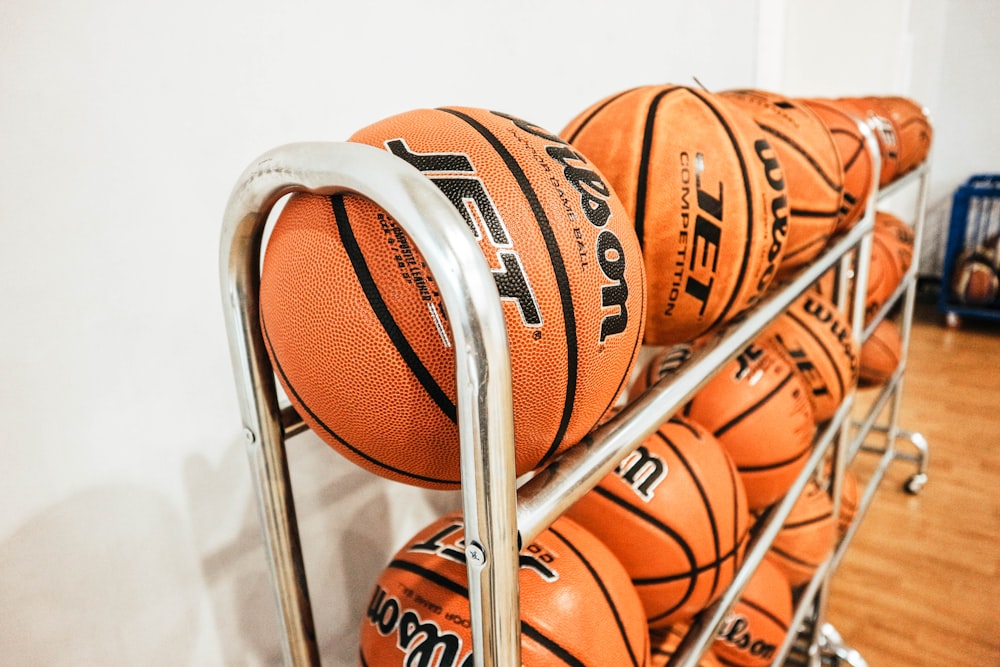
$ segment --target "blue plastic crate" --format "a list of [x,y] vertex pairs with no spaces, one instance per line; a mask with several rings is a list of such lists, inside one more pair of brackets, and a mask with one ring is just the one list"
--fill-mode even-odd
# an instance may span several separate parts
[[960,255],[964,250],[982,245],[993,236],[1000,234],[1000,174],[980,174],[972,176],[956,190],[953,199],[943,266],[942,285],[939,300],[939,309],[948,316],[949,324],[956,325],[961,317],[987,318],[1000,320],[1000,300],[984,305],[972,305],[964,303],[957,298],[952,289],[952,278]]

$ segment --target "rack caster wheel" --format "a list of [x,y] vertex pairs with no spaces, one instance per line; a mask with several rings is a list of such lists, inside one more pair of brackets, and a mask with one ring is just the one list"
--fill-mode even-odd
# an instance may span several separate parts
[[912,495],[916,495],[920,493],[928,480],[928,476],[924,473],[917,473],[910,477],[903,485],[906,492]]
[[822,626],[819,640],[820,658],[822,665],[832,667],[869,667],[867,663],[858,651],[845,644],[841,636],[831,624],[827,623]]
[[947,312],[945,316],[945,322],[947,327],[951,329],[958,329],[961,325],[961,317],[957,313],[951,312]]

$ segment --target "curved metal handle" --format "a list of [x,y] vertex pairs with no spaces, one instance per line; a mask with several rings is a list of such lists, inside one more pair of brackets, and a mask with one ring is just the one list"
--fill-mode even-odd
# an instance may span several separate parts
[[318,655],[284,446],[284,432],[271,365],[263,348],[259,319],[260,252],[267,216],[281,197],[294,191],[319,194],[356,193],[375,201],[400,223],[420,250],[437,281],[454,332],[462,480],[473,638],[476,666],[520,664],[520,638],[510,357],[502,308],[486,261],[457,210],[433,184],[413,167],[385,151],[363,144],[314,142],[287,145],[269,151],[252,163],[239,178],[225,210],[221,244],[220,264],[225,316],[244,429],[257,488],[260,511],[285,639],[284,648],[286,664],[319,664]]

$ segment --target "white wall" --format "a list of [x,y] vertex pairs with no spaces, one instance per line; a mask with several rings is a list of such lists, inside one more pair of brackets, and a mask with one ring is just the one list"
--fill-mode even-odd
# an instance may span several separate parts
[[[4,470],[0,493],[0,653],[5,664],[253,665],[279,662],[277,631],[239,423],[220,306],[217,260],[221,216],[235,179],[257,154],[280,144],[302,140],[342,140],[361,125],[412,107],[458,104],[505,109],[556,131],[580,109],[605,94],[639,83],[700,80],[712,89],[754,84],[757,61],[756,1],[610,3],[576,0],[494,2],[199,2],[141,3],[101,0],[83,3],[6,0],[0,7],[0,296],[5,311],[0,359]],[[290,448],[322,649],[327,664],[355,664],[355,632],[372,581],[396,546],[432,516],[455,504],[454,494],[426,493],[377,480],[351,467],[309,435],[291,441]]]
[[[775,85],[790,95],[848,96],[888,94],[910,96],[928,109],[934,130],[925,240],[921,261],[921,275],[940,276],[953,191],[972,173],[1000,173],[1000,128],[995,119],[1000,97],[1000,82],[995,75],[1000,58],[1000,6],[993,0],[809,0],[804,2],[769,0],[785,18],[785,36],[781,60],[768,70]],[[884,208],[909,216],[914,202],[911,192],[885,202]]]

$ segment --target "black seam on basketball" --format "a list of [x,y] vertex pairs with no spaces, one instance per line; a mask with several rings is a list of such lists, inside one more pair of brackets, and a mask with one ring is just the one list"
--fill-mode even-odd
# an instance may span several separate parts
[[345,251],[369,305],[403,361],[431,399],[451,422],[457,423],[457,412],[455,404],[436,381],[400,329],[382,296],[353,233],[353,228],[345,207],[343,195],[333,195],[328,198],[334,214],[336,225]]
[[842,189],[842,184],[838,184],[834,181],[832,176],[828,175],[807,150],[790,137],[779,130],[766,124],[758,123],[762,130],[780,140],[788,146],[794,151],[802,156],[832,191],[839,193]]
[[779,618],[771,612],[752,600],[745,598],[741,598],[741,604],[743,604],[758,612],[766,618],[770,620],[785,632],[788,630],[788,623]]
[[[729,561],[737,558],[739,554],[739,543],[734,548],[721,555],[720,558],[713,562],[697,565],[690,570],[681,573],[666,575],[658,577],[652,577],[632,578],[634,586],[649,586],[675,582],[690,579],[693,586],[699,576],[711,570],[716,569],[724,565]],[[687,600],[686,596],[684,600],[681,604]]]
[[691,572],[696,571],[699,566],[693,550],[676,530],[639,508],[602,487],[598,486],[593,489],[594,493],[618,506],[659,530],[667,534],[685,552]]
[[730,291],[729,299],[717,318],[705,330],[713,328],[727,318],[740,292],[746,277],[747,269],[755,242],[760,231],[754,223],[754,197],[751,191],[749,173],[744,155],[734,132],[720,110],[708,98],[692,88],[684,88],[704,103],[717,118],[725,130],[739,160],[740,168],[743,179],[746,202],[746,239],[736,282]]
[[364,653],[363,647],[362,646],[359,650],[359,658],[361,665],[361,667],[368,667],[368,663],[365,658]]
[[[671,449],[688,473],[696,488],[701,498],[709,519],[709,523],[712,535],[716,562],[721,558],[721,540],[719,532],[719,528],[711,501],[700,478],[695,472],[690,462],[681,451],[679,447],[662,432],[658,430],[654,434]],[[713,583],[709,598],[714,598],[718,586],[721,573],[718,567],[715,567],[713,577]]]
[[578,376],[579,355],[574,306],[572,300],[572,292],[564,261],[545,210],[524,171],[503,143],[487,128],[475,119],[455,109],[444,108],[440,110],[464,121],[479,133],[493,148],[503,161],[518,184],[533,213],[546,246],[552,268],[558,287],[566,337],[566,351],[567,377],[564,403],[558,429],[544,456],[539,460],[538,465],[544,464],[555,454],[564,437],[574,408]]
[[825,210],[817,210],[797,208],[792,207],[789,211],[790,215],[797,217],[812,218],[820,218],[837,217],[839,214],[839,209],[833,211]]
[[856,133],[846,130],[838,129],[833,131],[835,133],[845,134],[856,140],[856,146],[854,151],[848,159],[844,160],[843,167],[845,173],[849,171],[853,166],[855,162],[866,150],[864,140],[858,139]]
[[828,513],[789,523],[785,523],[782,528],[783,530],[800,528],[810,526],[828,520],[832,518],[832,512],[826,512]]
[[[840,369],[839,365],[824,343],[802,319],[796,312],[790,311],[785,312],[793,321],[797,323],[802,330],[817,343],[819,348],[829,361],[834,369]],[[841,397],[845,396],[845,386],[843,381],[839,372],[834,372],[837,381]]]
[[663,97],[680,88],[670,87],[657,93],[647,105],[638,168],[636,174],[636,189],[633,218],[633,224],[641,247],[644,248],[645,242],[644,234],[645,230],[646,204],[648,186],[650,158],[653,145],[653,135],[655,130],[657,109]]
[[581,131],[600,113],[608,106],[625,95],[637,89],[631,88],[623,91],[608,98],[601,104],[594,109],[588,116],[581,121],[579,125],[566,140],[571,144],[578,136]]
[[809,568],[817,568],[819,563],[806,560],[802,558],[789,553],[778,546],[773,545],[770,547],[771,557],[777,556],[788,561],[793,564]]
[[792,250],[786,253],[782,261],[789,264],[790,262],[804,253],[817,252],[817,246],[822,247],[826,245],[828,239],[823,237],[816,237],[806,244]]
[[582,552],[557,529],[550,526],[549,532],[565,544],[577,557],[587,569],[600,589],[607,604],[615,620],[620,637],[627,648],[633,665],[638,667],[640,663],[629,640],[627,629],[611,596],[603,581],[590,562],[587,556]]
[[793,455],[783,460],[778,461],[756,466],[750,466],[738,465],[738,469],[741,474],[746,474],[762,472],[766,472],[774,469],[778,469],[798,461],[811,450],[812,446],[811,440],[807,445]]
[[713,432],[717,438],[721,436],[751,414],[768,401],[779,392],[791,381],[794,376],[794,372],[790,371],[783,379],[763,397],[749,406]]
[[422,566],[412,562],[400,559],[393,559],[386,568],[406,571],[415,574],[436,585],[464,598],[468,598],[468,588],[456,582],[436,571]]
[[339,435],[312,411],[306,402],[294,387],[281,365],[270,339],[266,323],[262,314],[261,319],[262,334],[266,345],[271,352],[272,364],[274,368],[283,379],[286,391],[297,400],[298,404],[321,429],[357,456],[382,469],[413,480],[417,480],[435,484],[457,486],[461,484],[461,479],[443,479],[418,474],[391,466],[373,457],[351,444]]
[[541,631],[522,620],[521,625],[522,633],[526,635],[545,648],[551,654],[563,663],[572,667],[587,667],[584,662],[572,654],[564,647],[551,638],[545,635]]

